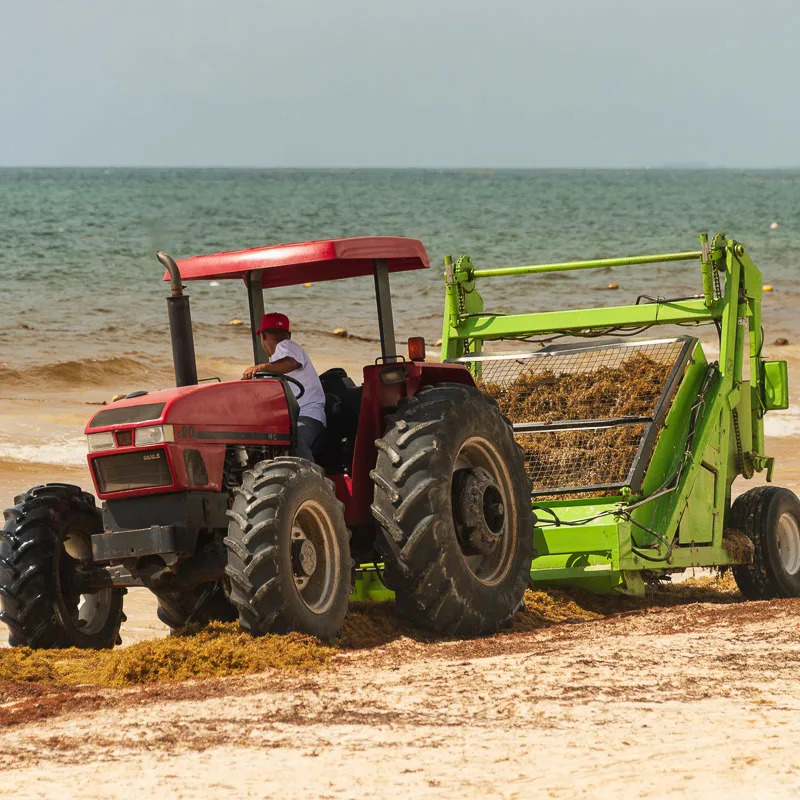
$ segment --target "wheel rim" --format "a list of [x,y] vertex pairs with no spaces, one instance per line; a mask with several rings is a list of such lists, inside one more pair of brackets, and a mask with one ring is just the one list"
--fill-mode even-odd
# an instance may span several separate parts
[[91,636],[100,633],[108,621],[112,602],[113,590],[109,588],[83,593],[73,589],[76,570],[82,565],[90,563],[92,555],[90,536],[84,530],[70,529],[65,536],[61,546],[56,553],[57,562],[56,566],[58,601],[63,613],[65,623],[81,634]]
[[800,572],[800,527],[795,517],[788,513],[783,513],[777,522],[777,547],[779,558],[784,569],[789,575],[794,575]]
[[340,557],[336,542],[336,535],[332,520],[324,508],[317,501],[307,500],[297,509],[292,525],[291,537],[293,578],[299,597],[307,608],[315,614],[323,614],[333,605],[336,595],[336,578],[340,570]]
[[482,487],[481,507],[486,527],[497,539],[496,544],[490,552],[477,554],[457,535],[460,550],[467,566],[476,579],[487,586],[497,585],[505,578],[513,564],[517,533],[517,510],[514,503],[511,476],[501,455],[493,444],[482,437],[471,437],[462,444],[454,463],[454,478],[451,489],[451,497],[455,525],[458,517],[455,506],[458,502],[456,473],[467,469],[475,474],[488,473],[492,480],[489,486],[486,481],[478,481]]

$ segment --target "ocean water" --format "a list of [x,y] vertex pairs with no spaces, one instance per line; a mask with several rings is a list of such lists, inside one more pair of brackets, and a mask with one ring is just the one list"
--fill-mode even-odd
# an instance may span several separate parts
[[[90,393],[124,378],[169,385],[171,359],[164,298],[167,292],[154,251],[161,248],[177,258],[208,252],[320,238],[368,235],[403,235],[421,239],[430,253],[432,269],[392,276],[397,338],[420,333],[433,343],[440,335],[443,298],[442,259],[468,253],[479,267],[487,267],[699,249],[699,231],[724,231],[744,244],[775,291],[765,295],[764,325],[767,342],[781,336],[800,341],[800,171],[376,170],[0,169],[0,394]],[[674,296],[697,293],[701,285],[696,262],[487,280],[480,288],[489,309],[505,313],[631,303],[640,294]],[[287,312],[301,335],[322,335],[339,326],[368,341],[357,344],[366,349],[377,334],[371,278],[276,289],[265,294],[267,309]],[[248,319],[246,296],[240,281],[189,284],[199,358],[249,360],[251,351],[246,326],[228,326],[230,318]],[[79,444],[65,433],[63,450],[53,449],[53,463],[73,462]],[[800,417],[793,411],[772,426],[776,432],[800,432]],[[0,458],[14,456],[13,430],[0,430]],[[616,292],[607,291],[609,281],[620,285]]]
[[[162,269],[153,256],[158,248],[178,257],[230,249],[319,238],[365,235],[405,235],[421,239],[430,253],[432,270],[394,276],[393,289],[398,335],[418,332],[437,339],[441,329],[443,255],[468,253],[482,267],[699,249],[698,232],[722,230],[745,244],[774,289],[765,320],[768,335],[793,330],[800,272],[800,171],[399,171],[0,169],[0,362],[12,367],[87,357],[112,357],[139,351],[168,360]],[[613,304],[632,301],[641,293],[665,295],[698,291],[698,267],[690,263],[485,281],[488,305],[500,311],[589,306],[611,302],[608,294],[597,294],[612,280],[620,285]],[[367,337],[376,333],[371,278],[273,290],[266,295],[267,306],[285,310],[300,329],[326,331],[338,326]],[[206,325],[225,341],[211,344],[218,355],[236,345],[246,354],[246,338],[219,328],[233,317],[247,318],[246,297],[239,281],[191,285],[193,316],[201,333]]]

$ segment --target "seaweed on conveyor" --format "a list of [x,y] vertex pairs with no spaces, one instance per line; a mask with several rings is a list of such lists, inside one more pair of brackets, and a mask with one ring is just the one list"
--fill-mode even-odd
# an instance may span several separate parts
[[[656,360],[638,352],[614,367],[602,366],[589,370],[524,372],[506,384],[479,380],[479,388],[497,401],[500,410],[512,423],[533,422],[554,423],[570,420],[613,419],[651,416],[667,381],[672,364]],[[641,424],[606,428],[566,430],[517,434],[517,439],[525,452],[526,468],[535,490],[559,487],[596,485],[625,482],[634,459],[643,430]]]

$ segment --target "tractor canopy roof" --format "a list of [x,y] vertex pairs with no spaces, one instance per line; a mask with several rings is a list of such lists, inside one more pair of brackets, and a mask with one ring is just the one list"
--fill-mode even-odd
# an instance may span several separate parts
[[[390,273],[430,267],[428,255],[420,240],[402,237],[375,236],[311,241],[302,243],[284,244],[191,257],[177,261],[182,280],[216,280],[234,278],[246,279],[249,273],[261,271],[262,288],[269,288],[372,275],[375,260],[385,260]],[[170,280],[168,272],[163,280]]]

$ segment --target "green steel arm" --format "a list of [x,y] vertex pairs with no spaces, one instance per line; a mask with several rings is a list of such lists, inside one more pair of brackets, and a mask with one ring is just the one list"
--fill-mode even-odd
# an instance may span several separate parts
[[732,412],[738,404],[740,396],[741,368],[746,303],[740,303],[741,268],[738,261],[733,258],[735,243],[722,241],[717,249],[724,249],[726,277],[724,297],[714,305],[720,325],[720,346],[719,373],[715,383],[707,393],[704,408],[696,429],[690,460],[683,472],[678,486],[672,495],[666,517],[658,529],[667,541],[674,542],[680,522],[702,466],[705,455],[714,443],[719,447],[718,467],[720,471],[717,490],[711,504],[715,512],[709,522],[714,528],[714,545],[720,547],[722,526],[727,498],[727,466],[729,462],[730,432]]
[[477,270],[471,270],[470,279],[493,277],[509,276],[588,269],[609,268],[616,267],[693,260],[701,257],[703,251],[688,251],[675,253],[581,261],[525,266],[517,266]]
[[[763,344],[761,305],[763,291],[761,272],[739,244],[733,251],[733,256],[741,265],[743,271],[744,293],[747,299],[748,311],[750,384],[752,440],[752,451],[756,459],[765,459],[765,450],[763,425],[764,407],[763,409],[762,362],[761,352]],[[754,465],[759,468],[761,464]]]
[[701,240],[702,247],[701,256],[701,271],[704,295],[704,302],[707,307],[711,307],[713,303],[713,274],[714,266],[710,259],[710,253],[707,233],[701,233]]
[[702,299],[676,302],[662,302],[637,305],[501,316],[488,314],[466,317],[455,325],[458,336],[485,340],[533,335],[547,333],[609,328],[635,328],[648,325],[690,323],[710,323],[721,318],[721,308],[707,308]]
[[723,522],[730,497],[730,486],[737,474],[748,469],[748,458],[755,469],[762,469],[766,462],[763,456],[763,414],[753,412],[751,442],[741,442],[745,451],[752,445],[752,452],[744,452],[740,463],[737,452],[732,459],[730,451],[736,444],[734,417],[741,399],[742,369],[744,358],[744,336],[749,327],[750,335],[750,396],[759,392],[761,335],[760,325],[761,275],[757,267],[746,255],[742,246],[733,240],[723,244],[726,277],[724,298],[716,306],[723,311],[720,317],[720,354],[718,379],[706,397],[704,411],[697,427],[692,449],[692,457],[672,498],[666,518],[658,528],[668,541],[674,541],[683,514],[707,453],[713,452],[714,445],[719,447],[717,490],[713,499],[714,514],[709,523],[714,529],[713,547],[720,549],[719,564],[728,559],[727,552],[722,551]]
[[483,313],[483,300],[475,286],[475,281],[468,276],[475,270],[469,256],[462,256],[454,265],[450,256],[445,259],[445,275],[446,287],[445,310],[443,325],[441,359],[444,360],[462,357],[467,351],[476,352],[480,349],[480,342],[471,342],[459,330],[460,322],[471,315]]

